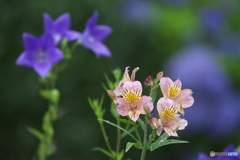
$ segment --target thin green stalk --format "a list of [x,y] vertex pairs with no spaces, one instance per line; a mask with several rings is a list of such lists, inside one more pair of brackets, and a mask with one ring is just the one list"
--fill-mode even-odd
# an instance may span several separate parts
[[136,126],[136,123],[134,123],[134,129],[138,139],[140,142],[141,144],[142,142],[140,135]]
[[[117,128],[117,137],[116,150],[116,156],[119,154],[121,142],[121,132],[119,128]],[[117,125],[120,126],[121,126],[121,122],[117,119]]]
[[141,159],[139,160],[145,160],[147,148],[147,124],[146,120],[147,116],[145,116],[145,123],[144,136],[143,147],[141,155]]
[[104,139],[104,140],[109,152],[112,154],[112,150],[113,151],[109,142],[109,139],[107,135],[104,127],[102,122],[99,121],[99,123]]

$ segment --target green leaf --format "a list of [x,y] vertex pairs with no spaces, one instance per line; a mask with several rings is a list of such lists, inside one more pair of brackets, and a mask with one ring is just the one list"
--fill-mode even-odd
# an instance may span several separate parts
[[125,153],[128,152],[131,147],[137,143],[128,142],[126,146]]
[[117,68],[111,72],[113,73],[113,74],[116,81],[117,83],[119,81],[122,76],[122,71],[118,68]]
[[135,143],[134,146],[139,149],[142,149],[143,147],[141,144],[137,143]]
[[106,150],[102,148],[98,147],[96,147],[92,149],[94,150],[92,151],[100,151],[109,157],[113,159],[114,159],[113,155]]
[[104,73],[105,78],[107,82],[108,88],[103,88],[106,90],[113,90],[114,88],[114,84],[109,78],[106,73],[105,75]]
[[58,102],[60,93],[58,93],[60,92],[56,89],[49,90],[45,89],[40,91],[40,95],[44,98],[53,102]]
[[155,88],[156,87],[152,88],[152,94],[150,96],[152,97],[152,101],[154,104],[157,96],[157,92],[159,87]]
[[113,116],[113,117],[117,119],[118,117],[119,119],[119,114],[117,113],[116,106],[115,104],[111,103],[110,109],[111,113]]
[[43,133],[36,129],[30,127],[26,129],[28,130],[28,131],[39,139],[40,141],[43,140]]
[[[128,132],[131,133],[135,130],[134,127],[130,129],[129,128]],[[122,135],[122,139],[123,138],[128,135],[127,133],[123,133]],[[135,127],[138,128],[140,126],[138,125]]]
[[127,124],[133,124],[133,122],[129,120],[125,119],[118,119],[119,121],[124,123]]
[[117,156],[117,160],[122,160],[124,155],[124,151],[122,149],[121,151]]
[[93,100],[90,98],[88,98],[88,101],[95,114],[97,118],[98,119],[102,119],[104,114],[106,110],[104,109],[102,109],[102,107],[104,100],[104,96],[102,96],[100,100],[100,103],[98,99],[97,100]]
[[138,121],[143,131],[145,132],[145,123],[142,121],[140,117],[139,116]]
[[165,134],[168,134],[166,133],[164,134],[160,137],[159,138],[158,140],[153,143],[152,144],[150,147],[150,151],[152,151],[160,147],[171,144],[184,143],[188,143],[188,141],[177,140],[173,139],[169,140],[166,139],[170,136]]
[[108,121],[101,119],[97,119],[100,121],[102,121],[111,125],[117,128],[118,128],[123,131],[130,136],[137,142],[140,143],[137,138],[136,138],[129,132],[123,128],[115,124]]

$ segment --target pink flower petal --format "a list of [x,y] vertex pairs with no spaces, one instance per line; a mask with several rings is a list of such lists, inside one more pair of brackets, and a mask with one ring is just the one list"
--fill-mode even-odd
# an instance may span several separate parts
[[142,93],[142,84],[138,81],[133,81],[135,82],[129,81],[128,81],[124,83],[123,88],[125,88],[129,90],[141,91]]
[[192,90],[188,89],[183,89],[183,91],[182,89],[180,93],[177,97],[177,99],[180,99],[187,96],[192,95],[193,91],[192,93]]
[[135,81],[135,74],[139,69],[139,67],[135,68],[132,72],[131,79],[131,81]]
[[194,98],[192,96],[188,96],[186,97],[183,99],[182,99],[181,103],[182,101],[182,108],[187,108],[192,106],[194,102]]
[[118,97],[117,102],[119,105],[117,106],[117,110],[118,114],[122,115],[123,116],[127,116],[130,110],[130,107],[129,109],[128,105],[123,98],[119,98]]
[[149,108],[149,112],[151,112],[152,111],[154,107],[151,101],[153,99],[149,96],[142,96],[137,105],[137,110],[142,114],[146,114],[144,110],[144,106],[148,107]]
[[186,128],[185,127],[188,125],[188,121],[184,119],[182,119],[178,121],[177,120],[176,125],[178,130],[182,130]]
[[128,112],[129,117],[135,122],[136,122],[139,117],[140,113],[138,110],[135,110]]
[[173,81],[168,77],[165,77],[161,78],[160,83],[160,87],[163,95],[166,99],[168,96],[168,91],[170,87],[173,83]]
[[129,66],[125,68],[124,76],[123,80],[128,81],[130,81],[129,72],[128,67],[129,69]]
[[160,98],[157,103],[157,109],[159,114],[160,114],[162,110],[166,107],[171,107],[174,103],[174,101],[170,99],[164,98]]

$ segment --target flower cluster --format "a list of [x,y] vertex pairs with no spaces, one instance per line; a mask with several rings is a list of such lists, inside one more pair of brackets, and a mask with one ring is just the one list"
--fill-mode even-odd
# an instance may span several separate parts
[[127,115],[135,122],[136,122],[140,114],[145,114],[149,111],[150,113],[153,109],[153,105],[151,96],[143,96],[142,93],[142,85],[139,81],[135,81],[135,75],[136,71],[140,68],[135,68],[132,73],[131,77],[129,77],[128,68],[130,67],[126,67],[123,80],[120,81],[116,89],[111,92],[108,93],[114,97],[114,101],[117,105],[118,103],[117,110],[118,114],[122,115],[123,116],[127,116]]
[[47,76],[53,65],[57,63],[64,58],[64,54],[58,47],[58,46],[64,38],[68,41],[72,41],[76,40],[76,42],[81,43],[86,48],[91,50],[95,53],[97,57],[103,56],[110,57],[111,53],[107,47],[102,43],[108,36],[112,31],[111,27],[104,25],[96,25],[98,17],[98,12],[95,12],[92,17],[88,21],[86,27],[83,33],[78,32],[70,29],[71,24],[70,13],[64,13],[54,21],[52,19],[47,13],[43,14],[44,20],[44,34],[38,38],[28,33],[23,33],[23,42],[25,50],[17,59],[16,64],[19,65],[32,68],[43,78]]
[[[152,80],[151,76],[146,78],[145,84],[150,85],[153,89],[158,88],[159,84],[163,95],[158,101],[157,104],[158,117],[152,117],[150,124],[153,129],[155,129],[158,136],[160,135],[163,129],[171,136],[178,136],[176,131],[184,129],[188,123],[185,119],[180,119],[180,114],[184,115],[184,109],[189,107],[193,105],[194,101],[192,95],[192,91],[189,89],[182,89],[182,84],[179,79],[174,82],[168,77],[163,77],[163,73],[161,71],[157,76],[157,80]],[[142,95],[142,84],[138,81],[135,80],[135,73],[140,68],[135,68],[132,73],[131,78],[128,73],[128,67],[126,67],[124,77],[113,91],[108,91],[109,95],[113,98],[114,103],[117,104],[117,111],[119,115],[125,116],[129,116],[132,121],[136,122],[140,114],[146,114],[151,112],[154,108],[151,95],[147,96]]]

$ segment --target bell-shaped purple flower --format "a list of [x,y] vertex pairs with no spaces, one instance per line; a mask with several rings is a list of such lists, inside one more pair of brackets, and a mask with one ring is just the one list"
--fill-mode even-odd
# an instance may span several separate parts
[[52,66],[54,64],[58,62],[62,59],[64,58],[64,54],[57,48],[55,47],[54,42],[51,35],[49,34],[45,34],[38,38],[32,35],[27,33],[23,33],[23,42],[25,50],[18,58],[16,62],[17,65],[25,66],[27,67],[34,68],[35,71],[42,77],[46,77]]
[[76,31],[70,30],[71,22],[70,15],[69,13],[65,13],[60,16],[54,21],[52,19],[46,12],[44,15],[43,13],[44,21],[44,27],[45,33],[47,33],[51,34],[54,40],[54,44],[57,45],[59,44],[62,39],[62,38],[66,38],[68,41],[72,41],[78,39],[81,35],[82,34]]
[[93,51],[96,55],[98,57],[102,56],[111,57],[111,51],[107,48],[103,42],[109,35],[112,31],[111,27],[110,27],[106,25],[96,25],[96,23],[98,19],[98,12],[95,12],[92,16],[88,21],[86,25],[85,29],[82,35],[79,40],[80,40],[83,46]]

